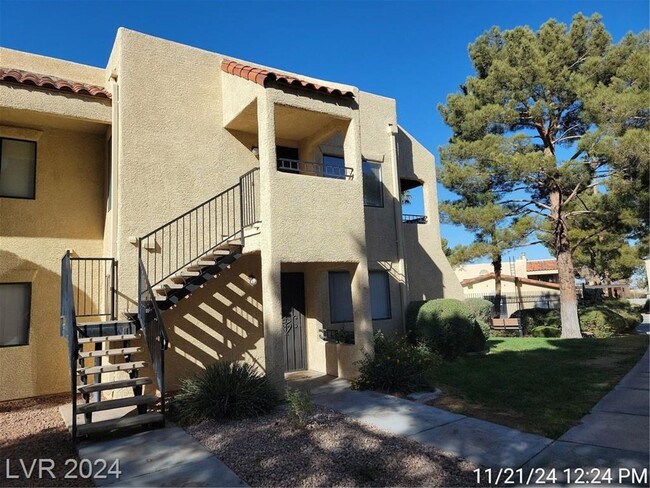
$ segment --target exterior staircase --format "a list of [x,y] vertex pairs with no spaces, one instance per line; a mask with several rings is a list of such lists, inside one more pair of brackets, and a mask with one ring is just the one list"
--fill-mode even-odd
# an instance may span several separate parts
[[[255,183],[256,169],[241,176],[239,183],[139,239],[138,311],[124,313],[125,319],[116,321],[117,282],[116,278],[117,262],[111,258],[74,258],[68,250],[62,260],[61,277],[61,336],[67,339],[71,378],[71,416],[70,429],[73,439],[120,430],[164,425],[165,395],[164,353],[169,344],[162,313],[215,277],[242,256],[246,229],[257,222]],[[159,394],[145,393],[145,389],[155,389]],[[140,376],[143,370],[154,373],[150,376]],[[105,320],[85,322],[88,318]]]

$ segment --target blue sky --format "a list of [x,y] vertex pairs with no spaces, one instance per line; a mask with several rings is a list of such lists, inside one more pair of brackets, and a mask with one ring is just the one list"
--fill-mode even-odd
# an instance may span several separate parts
[[[506,29],[526,24],[535,29],[551,17],[568,24],[575,13],[600,13],[609,32],[616,41],[629,31],[638,32],[649,27],[649,8],[647,0],[568,0],[380,1],[269,1],[259,2],[197,1],[50,1],[43,2],[0,0],[0,45],[11,48],[97,66],[105,66],[118,27],[125,27],[178,42],[327,80],[339,81],[397,100],[399,122],[438,157],[438,146],[447,143],[450,133],[435,108],[473,72],[467,54],[467,45],[494,24]],[[444,225],[441,233],[453,245],[471,241],[471,236],[461,229]],[[529,259],[548,257],[548,251],[539,245],[525,249]],[[439,185],[439,199],[449,198],[450,194]]]

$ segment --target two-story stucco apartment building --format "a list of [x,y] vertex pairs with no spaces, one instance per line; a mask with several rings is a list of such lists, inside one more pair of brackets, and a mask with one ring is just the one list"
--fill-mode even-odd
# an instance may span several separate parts
[[[0,171],[0,401],[71,390],[84,396],[77,413],[92,412],[132,403],[143,411],[166,377],[165,390],[175,390],[180,379],[221,358],[255,363],[279,386],[287,371],[307,369],[344,377],[353,377],[361,350],[372,350],[373,330],[402,331],[405,306],[412,300],[463,296],[463,290],[440,248],[434,157],[397,123],[395,101],[342,84],[290,74],[120,28],[105,69],[4,49],[0,50],[0,131],[2,155]],[[426,215],[403,223],[399,192],[422,185]]]

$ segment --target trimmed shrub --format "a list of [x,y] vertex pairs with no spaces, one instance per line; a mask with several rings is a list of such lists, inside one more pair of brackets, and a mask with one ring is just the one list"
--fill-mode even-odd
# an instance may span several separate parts
[[622,299],[608,299],[598,306],[596,308],[604,307],[614,311],[625,319],[628,329],[633,329],[643,321],[640,308],[637,306],[631,304],[628,300]]
[[469,298],[464,300],[465,305],[470,309],[475,319],[478,323],[483,334],[486,339],[490,337],[491,331],[490,325],[493,313],[493,303],[487,300],[479,298]]
[[286,392],[287,414],[291,422],[300,427],[303,427],[306,423],[307,417],[313,412],[315,408],[307,392],[287,387]]
[[556,327],[546,326],[539,326],[531,329],[531,335],[534,337],[545,337],[549,338],[560,337],[561,333],[561,329]]
[[511,314],[511,318],[519,318],[521,321],[522,327],[525,332],[537,327],[550,327],[561,328],[560,312],[559,309],[532,308],[519,310]]
[[251,364],[225,361],[220,361],[210,365],[203,371],[191,377],[182,380],[179,391],[170,402],[170,413],[173,419],[182,424],[196,423],[206,419],[239,419],[261,415],[271,412],[278,403],[279,399],[278,395],[265,376],[260,374]]
[[430,389],[433,372],[433,368],[441,362],[439,356],[420,343],[415,345],[408,342],[405,338],[393,339],[385,337],[381,331],[375,333],[375,355],[364,353],[364,358],[354,364],[359,364],[359,376],[352,381],[352,388],[362,390],[369,389],[385,392],[406,394],[416,391]]
[[474,317],[471,310],[461,301],[454,299],[439,299],[429,301],[419,306],[415,321],[412,320],[413,314],[412,312],[407,326],[410,333],[410,337],[423,342],[433,350],[437,352],[446,360],[452,360],[470,349],[474,328]]
[[605,338],[610,337],[616,334],[620,334],[628,329],[628,322],[620,315],[614,311],[604,307],[589,307],[580,312],[580,320],[581,330],[592,334],[597,338]]

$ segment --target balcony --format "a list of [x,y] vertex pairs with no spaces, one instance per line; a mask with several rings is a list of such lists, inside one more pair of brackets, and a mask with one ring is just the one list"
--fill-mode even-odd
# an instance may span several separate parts
[[426,224],[428,221],[427,216],[423,215],[407,214],[403,214],[402,217],[402,222],[406,224]]
[[353,179],[353,168],[337,165],[331,165],[293,159],[277,159],[277,167],[278,171],[296,174],[321,177],[344,180],[349,180]]

